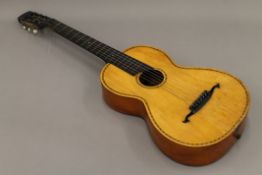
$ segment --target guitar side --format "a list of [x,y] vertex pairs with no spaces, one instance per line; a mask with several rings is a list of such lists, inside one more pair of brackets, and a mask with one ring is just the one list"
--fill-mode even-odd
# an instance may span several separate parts
[[[152,137],[154,141],[163,153],[178,162],[189,165],[205,165],[217,160],[225,154],[237,140],[240,136],[243,130],[249,102],[248,94],[242,83],[237,79],[225,73],[209,69],[189,69],[176,66],[165,53],[155,48],[143,46],[139,46],[128,49],[125,53],[137,59],[157,68],[165,74],[165,80],[159,86],[153,87],[144,87],[138,80],[138,76],[132,77],[113,65],[106,65],[102,71],[100,76],[103,89],[103,97],[107,104],[114,109],[120,112],[141,117],[145,119]],[[189,111],[188,107],[199,95],[202,91],[211,87],[219,81],[222,87],[216,91],[207,104],[197,114],[193,115],[190,122],[186,124],[182,122],[185,116]],[[229,109],[228,106],[235,106]],[[224,88],[228,85],[228,89]]]

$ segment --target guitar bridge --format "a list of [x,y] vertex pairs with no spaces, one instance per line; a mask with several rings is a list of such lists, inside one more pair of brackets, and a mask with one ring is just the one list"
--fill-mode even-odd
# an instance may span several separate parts
[[197,113],[200,109],[204,107],[205,104],[209,101],[213,94],[215,89],[218,88],[220,88],[220,84],[218,83],[212,87],[209,91],[206,90],[202,92],[200,96],[191,104],[189,108],[190,110],[190,111],[183,121],[183,123],[187,123],[191,120],[188,119],[194,114]]

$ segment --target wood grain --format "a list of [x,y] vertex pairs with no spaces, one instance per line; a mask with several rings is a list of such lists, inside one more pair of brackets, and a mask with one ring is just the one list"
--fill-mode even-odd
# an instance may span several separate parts
[[[241,126],[246,116],[249,102],[249,97],[246,89],[240,80],[226,73],[212,69],[196,68],[183,68],[175,65],[165,53],[155,48],[144,46],[138,46],[127,50],[125,53],[165,73],[165,82],[160,86],[149,88],[141,85],[138,81],[138,77],[131,76],[118,68],[109,64],[105,66],[101,73],[101,81],[103,88],[105,101],[112,107],[117,110],[124,113],[141,116],[146,120],[153,139],[160,149],[171,158],[181,163],[192,165],[204,165],[212,162],[218,159],[226,153],[236,140],[235,133],[240,132],[237,128]],[[220,83],[221,88],[216,91],[208,103],[196,114],[192,117],[190,122],[186,124],[182,122],[185,116],[189,111],[189,105],[205,90],[209,90],[215,83]]]

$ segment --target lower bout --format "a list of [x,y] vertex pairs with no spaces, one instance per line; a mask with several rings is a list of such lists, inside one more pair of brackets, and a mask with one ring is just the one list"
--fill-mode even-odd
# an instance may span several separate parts
[[209,164],[221,158],[234,144],[240,137],[243,131],[245,122],[244,120],[235,131],[225,139],[213,145],[202,147],[188,147],[174,142],[170,140],[164,136],[154,127],[147,114],[144,104],[140,100],[133,98],[119,95],[109,90],[102,85],[103,95],[104,100],[110,107],[119,112],[131,115],[139,116],[145,119],[147,123],[150,132],[153,140],[163,153],[172,159],[180,163],[193,166],[200,166]]
[[236,142],[240,137],[244,129],[245,123],[245,121],[242,122],[236,130],[227,137],[219,142],[215,144],[201,147],[190,147],[175,143],[168,139],[160,133],[158,131],[152,124],[150,121],[147,121],[152,137],[152,138],[156,144],[165,155],[166,155],[177,162],[187,165],[196,166],[200,166],[207,165],[216,161],[223,157],[230,149]]

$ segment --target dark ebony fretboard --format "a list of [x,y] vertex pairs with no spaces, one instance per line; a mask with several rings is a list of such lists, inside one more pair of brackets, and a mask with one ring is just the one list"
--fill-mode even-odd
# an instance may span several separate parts
[[135,75],[146,70],[148,70],[153,69],[153,68],[117,50],[95,39],[64,24],[54,19],[50,19],[50,28],[57,33],[67,39],[90,52],[103,60],[107,63],[110,63],[114,65],[128,73],[132,75]]

